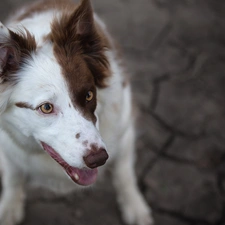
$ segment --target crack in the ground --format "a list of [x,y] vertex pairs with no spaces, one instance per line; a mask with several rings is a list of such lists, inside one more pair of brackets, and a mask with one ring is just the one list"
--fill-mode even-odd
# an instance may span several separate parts
[[160,91],[160,86],[159,82],[153,82],[153,89],[152,93],[149,107],[150,107],[154,112],[158,104],[158,102]]
[[169,80],[170,79],[170,75],[168,74],[163,74],[165,75],[161,75],[161,76],[154,79],[153,78],[152,85],[153,89],[149,105],[149,108],[153,111],[155,111],[156,107],[157,107],[160,93],[161,86],[160,86],[162,82],[165,82]]
[[[167,159],[176,163],[183,163],[181,164],[191,165],[197,167],[196,162],[192,160],[187,159],[174,156],[167,153],[163,151],[164,152],[160,152],[160,157],[165,158],[163,159]],[[156,155],[158,151],[154,150],[156,149],[151,149],[152,152],[153,150]]]
[[[153,159],[149,161],[145,167],[143,169],[140,176],[139,175],[138,182],[139,186],[142,192],[145,194],[146,190],[147,192],[147,187],[144,181],[145,181],[145,177],[147,176],[148,172],[149,171],[150,171],[161,157],[161,156],[172,144],[175,138],[174,134],[170,135],[161,148],[160,150],[154,151],[156,155]],[[153,145],[152,147],[154,148]]]
[[176,128],[172,126],[166,122],[158,115],[154,112],[152,110],[146,109],[143,108],[143,110],[147,111],[149,114],[150,115],[166,130],[175,135],[178,136],[190,139],[195,139],[200,137],[204,137],[205,136],[205,132],[204,130],[198,133],[199,134],[191,133],[187,133]]
[[[160,158],[161,157],[165,159],[170,160],[171,162],[193,166],[198,169],[202,169],[200,170],[207,172],[207,171],[211,172],[215,172],[220,165],[218,165],[214,167],[213,168],[208,166],[209,167],[203,166],[197,161],[183,158],[175,156],[176,155],[172,155],[167,152],[163,152],[160,154]],[[157,154],[157,150],[155,149],[151,149],[151,151],[152,151],[156,154]],[[225,180],[225,177],[224,178]]]

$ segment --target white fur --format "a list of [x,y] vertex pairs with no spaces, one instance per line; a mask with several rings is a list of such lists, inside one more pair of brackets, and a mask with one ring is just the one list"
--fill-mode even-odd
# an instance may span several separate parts
[[[43,46],[43,37],[50,32],[50,23],[55,14],[51,11],[36,15],[31,18],[25,19],[18,24],[12,20],[7,25],[15,30],[24,26],[35,36],[41,48],[17,74],[18,82],[13,87],[0,85],[0,122],[1,162],[3,173],[3,191],[0,206],[0,225],[15,225],[23,219],[24,209],[24,186],[28,177],[43,184],[54,191],[67,192],[79,188],[65,174],[62,168],[41,149],[40,140],[50,144],[56,150],[69,165],[81,168],[85,166],[83,159],[86,149],[81,143],[87,140],[89,146],[94,143],[100,148],[106,148],[110,158],[106,164],[114,163],[113,180],[118,196],[118,200],[124,220],[129,224],[146,225],[152,224],[150,210],[137,187],[134,171],[134,141],[135,135],[132,111],[130,86],[123,87],[123,69],[119,66],[119,62],[112,50],[106,53],[111,66],[112,76],[108,81],[109,86],[104,89],[98,90],[98,100],[96,114],[98,118],[99,130],[89,121],[85,119],[76,107],[68,107],[72,105],[67,85],[61,73],[60,67],[55,59],[51,45],[46,43]],[[46,101],[55,104],[56,113],[52,115],[43,115],[36,110],[20,108],[14,105],[18,102],[26,102],[34,108]],[[96,20],[104,30],[106,25],[95,15]],[[76,133],[80,133],[80,139],[75,138]],[[3,28],[5,33],[8,31]]]
[[35,21],[34,18],[28,18],[23,20],[22,23],[16,24],[10,24],[9,28],[14,31],[18,30],[18,28],[22,30],[23,30],[24,26],[27,29],[34,35],[38,45],[41,45],[43,42],[43,37],[50,32],[50,27],[52,19],[56,17],[56,15],[55,13],[51,11],[48,11],[41,14],[36,14],[35,17]]

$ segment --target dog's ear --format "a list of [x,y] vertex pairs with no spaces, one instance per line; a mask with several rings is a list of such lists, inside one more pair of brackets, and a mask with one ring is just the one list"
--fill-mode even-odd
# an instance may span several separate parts
[[61,18],[55,20],[52,24],[52,32],[51,36],[50,36],[53,42],[59,43],[65,46],[67,43],[71,45],[74,44],[73,48],[74,47],[76,47],[74,43],[79,41],[86,42],[91,42],[91,41],[96,33],[94,27],[93,11],[92,8],[91,4],[89,0],[82,0],[82,2],[74,10],[71,14],[67,13],[63,14]]
[[13,56],[14,54],[14,49],[10,42],[11,42],[10,33],[8,29],[1,23],[0,24],[0,83],[2,83],[5,79],[5,78],[7,71],[8,70],[13,69],[11,68],[15,66],[15,61]]
[[106,87],[105,79],[109,76],[108,63],[107,59],[105,55],[105,51],[107,47],[103,39],[97,31],[94,20],[93,10],[91,5],[90,0],[82,0],[80,5],[70,18],[70,22],[75,25],[75,31],[77,36],[80,36],[80,42],[83,49],[84,57],[91,71],[94,76],[95,82],[98,87]]
[[72,59],[76,55],[80,55],[85,61],[89,69],[93,75],[95,83],[98,87],[105,87],[106,85],[105,79],[109,76],[108,62],[105,53],[107,47],[104,40],[105,40],[100,34],[97,29],[94,21],[93,10],[91,5],[90,0],[82,0],[80,4],[74,10],[71,14],[64,13],[60,19],[56,19],[52,24],[52,28],[51,39],[54,45],[55,52],[59,55],[63,54]]
[[12,31],[7,28],[0,22],[0,116],[4,112],[7,106],[12,88],[14,83],[18,78],[16,74],[17,70],[25,63],[27,62],[26,58],[30,57],[32,52],[36,50],[36,43],[34,38],[29,32],[24,29],[16,33]]
[[84,37],[92,35],[94,31],[94,27],[93,10],[91,5],[90,0],[82,0],[81,4],[78,7],[71,16],[68,25],[69,28],[73,30],[76,34],[81,36]]
[[0,24],[0,83],[11,80],[13,78],[15,78],[14,73],[19,69],[20,65],[24,62],[25,58],[29,56],[31,52],[35,50],[36,48],[36,43],[33,36],[27,31],[25,29],[25,32],[16,33],[8,29],[1,23]]

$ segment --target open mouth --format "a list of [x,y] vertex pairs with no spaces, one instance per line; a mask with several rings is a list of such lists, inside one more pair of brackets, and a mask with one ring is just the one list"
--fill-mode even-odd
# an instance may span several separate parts
[[41,142],[42,145],[44,150],[57,162],[63,167],[66,172],[74,182],[80,185],[86,186],[92,184],[96,181],[98,172],[97,168],[91,169],[85,168],[81,169],[74,167],[71,166],[63,160],[61,156],[51,147],[45,143],[43,142]]

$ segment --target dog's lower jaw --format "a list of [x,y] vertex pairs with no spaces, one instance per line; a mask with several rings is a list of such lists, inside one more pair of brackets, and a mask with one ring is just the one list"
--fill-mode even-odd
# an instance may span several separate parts
[[43,142],[41,142],[41,144],[43,148],[55,161],[61,165],[71,179],[76,183],[83,186],[87,186],[92,184],[96,181],[98,172],[98,169],[96,168],[93,169],[85,168],[80,169],[75,167],[70,166],[67,162],[65,162],[59,154],[50,146]]
[[83,186],[87,186],[92,184],[96,181],[98,172],[97,168],[93,169],[89,169],[83,168],[85,169],[80,169],[72,167],[70,167],[66,169],[66,172],[73,181],[78,184]]

